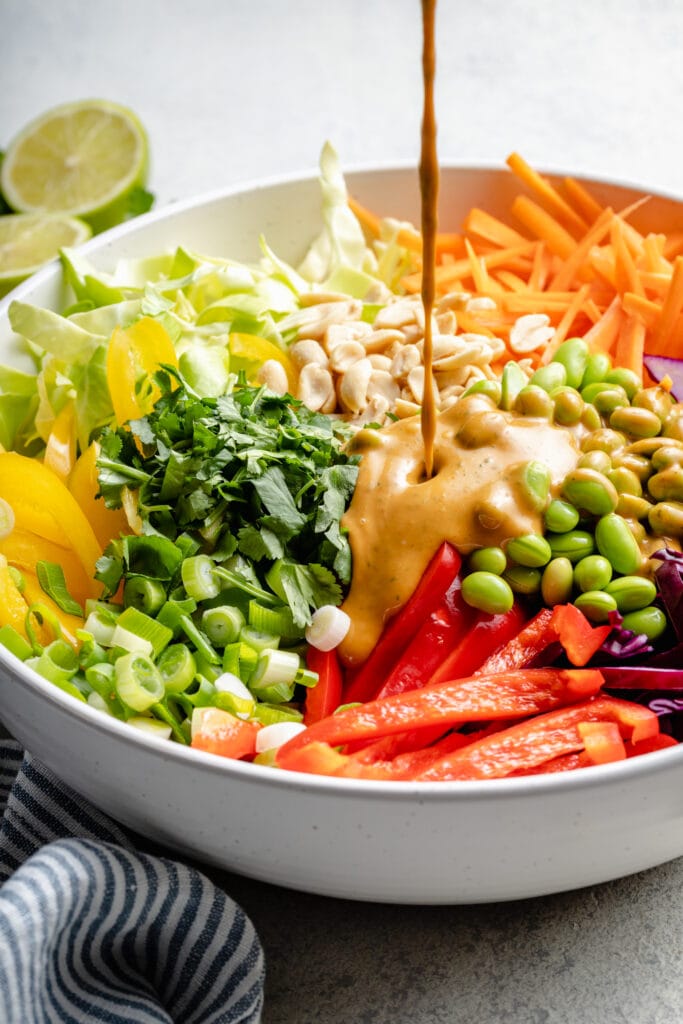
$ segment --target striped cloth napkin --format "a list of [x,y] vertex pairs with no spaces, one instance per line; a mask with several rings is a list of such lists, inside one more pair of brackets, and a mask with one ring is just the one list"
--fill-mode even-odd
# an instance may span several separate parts
[[259,939],[244,912],[201,873],[175,862],[138,851],[134,837],[83,800],[11,740],[1,740],[0,751],[0,1021],[9,1024],[105,1022],[112,1024],[246,1024],[259,1021],[263,1001],[264,959]]

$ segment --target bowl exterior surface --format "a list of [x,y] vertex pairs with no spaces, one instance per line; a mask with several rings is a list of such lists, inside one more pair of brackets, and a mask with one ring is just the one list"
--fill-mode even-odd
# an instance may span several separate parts
[[[474,783],[419,785],[330,780],[230,762],[146,737],[76,701],[33,674],[0,647],[0,716],[17,739],[83,796],[129,827],[187,856],[269,882],[324,895],[381,902],[447,904],[525,898],[589,885],[648,868],[683,854],[683,745],[627,762],[555,777]],[[180,245],[203,253],[256,261],[260,233],[281,257],[296,264],[320,228],[319,189],[315,178],[289,180],[203,198],[147,215],[95,238],[81,249],[100,269],[111,270],[117,259],[147,255]],[[502,214],[519,189],[508,172],[444,167],[441,182],[441,223],[456,229],[464,212],[474,204]],[[415,169],[400,168],[347,174],[349,189],[359,200],[382,213],[418,221],[419,196]],[[0,362],[22,362],[6,313],[12,298],[58,309],[64,302],[59,266],[47,266],[0,303]],[[637,226],[653,230],[683,230],[683,203],[656,196],[633,217]],[[601,200],[623,209],[641,194],[631,188],[591,183]]]

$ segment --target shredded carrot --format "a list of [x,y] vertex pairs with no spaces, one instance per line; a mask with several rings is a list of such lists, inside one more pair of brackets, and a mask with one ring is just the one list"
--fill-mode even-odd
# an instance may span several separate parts
[[513,153],[507,158],[507,163],[513,173],[523,181],[538,197],[542,203],[558,221],[575,234],[581,236],[586,231],[588,224],[560,195],[548,180],[533,170],[519,154]]
[[[507,345],[511,328],[519,317],[532,312],[546,315],[555,332],[543,351],[533,354],[534,364],[549,362],[560,345],[573,333],[583,337],[593,351],[609,352],[616,364],[633,370],[648,384],[651,380],[643,366],[643,354],[667,354],[683,358],[683,229],[665,233],[639,230],[629,219],[638,212],[638,226],[647,222],[642,209],[650,197],[641,197],[621,211],[602,205],[588,184],[571,177],[549,178],[538,173],[516,152],[506,162],[524,189],[510,203],[508,217],[477,207],[469,209],[460,230],[440,233],[437,240],[436,296],[456,291],[492,298],[496,308],[455,312],[458,330],[495,335]],[[408,294],[420,293],[422,274],[422,244],[418,233],[408,226],[399,225],[396,238],[406,251],[406,271],[399,285]],[[385,223],[378,215],[351,198],[350,205],[369,239],[385,236]],[[506,349],[503,360],[516,357]]]

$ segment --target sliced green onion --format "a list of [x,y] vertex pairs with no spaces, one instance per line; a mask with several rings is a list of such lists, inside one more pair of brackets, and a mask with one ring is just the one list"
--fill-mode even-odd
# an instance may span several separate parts
[[114,619],[122,612],[123,608],[120,604],[88,598],[85,602],[85,615],[87,616],[96,611],[101,613],[103,617],[109,617]]
[[250,686],[262,687],[283,684],[293,684],[300,667],[300,660],[298,655],[292,652],[268,648],[260,652],[258,662],[250,681]]
[[160,702],[152,706],[151,710],[153,715],[168,726],[173,736],[177,741],[184,745],[188,742],[182,729],[181,725],[165,702]]
[[190,557],[196,554],[200,547],[200,543],[190,535],[186,533],[180,533],[175,540],[175,544],[181,551],[184,559]]
[[282,606],[274,608],[266,607],[252,599],[249,603],[249,626],[260,632],[268,633],[293,639],[304,635],[295,627],[290,607]]
[[238,717],[248,719],[251,715],[255,705],[254,697],[239,677],[229,672],[224,672],[214,682],[217,692],[214,705],[231,712]]
[[[24,664],[33,669],[49,681],[60,689],[81,702],[86,702],[86,697],[71,680],[70,678],[64,678],[58,670],[54,671],[51,663],[45,662],[41,662],[41,655],[27,659]],[[46,668],[50,675],[46,674]]]
[[215,650],[208,639],[196,625],[187,613],[183,612],[182,608],[183,602],[167,601],[159,613],[156,620],[169,627],[173,632],[180,631],[184,632],[186,636],[195,646],[200,654],[208,661],[214,664],[221,664],[221,658]]
[[42,590],[56,603],[61,610],[68,614],[82,616],[83,610],[79,604],[70,594],[68,590],[64,573],[62,567],[56,563],[42,560],[37,560],[36,565],[36,574]]
[[260,722],[265,726],[285,722],[301,722],[303,718],[302,714],[296,709],[285,704],[272,704],[260,702],[256,704],[252,715],[252,719]]
[[13,627],[7,624],[0,627],[0,643],[16,657],[23,661],[31,657],[33,652],[31,646],[21,634]]
[[312,646],[321,651],[329,651],[337,647],[348,633],[351,622],[350,617],[342,609],[332,605],[320,606],[313,614],[310,625],[306,628],[305,635],[307,642]]
[[107,652],[103,646],[96,642],[91,634],[84,630],[76,630],[76,636],[81,645],[79,651],[79,666],[82,671],[106,661],[107,657]]
[[69,644],[62,640],[55,640],[42,650],[34,667],[36,671],[50,681],[56,683],[69,680],[78,672],[78,660],[75,651]]
[[166,693],[176,694],[184,691],[191,685],[197,671],[197,665],[195,657],[187,646],[183,644],[173,644],[165,649],[158,661],[157,666],[163,680]]
[[199,675],[196,677],[197,687],[190,692],[186,691],[182,694],[174,695],[174,699],[184,707],[188,715],[191,715],[193,707],[210,706],[215,698],[217,692],[215,686],[208,680]]
[[183,586],[190,597],[198,601],[206,600],[217,596],[220,591],[220,585],[218,581],[218,571],[216,565],[208,555],[197,555],[185,559],[182,563],[181,572]]
[[257,733],[255,746],[257,754],[278,748],[296,735],[305,730],[306,726],[302,723],[291,720],[283,720],[266,725]]
[[160,673],[150,658],[137,652],[131,652],[117,659],[115,666],[115,680],[116,692],[123,703],[128,707],[136,711],[146,711],[154,704],[159,702],[164,695],[164,684]]
[[113,644],[113,639],[116,626],[116,619],[103,614],[98,608],[89,614],[84,623],[84,631],[88,633],[92,638],[94,642],[104,647],[111,647]]
[[153,737],[164,740],[169,740],[172,734],[172,730],[170,726],[163,722],[152,718],[134,716],[127,719],[128,724]]
[[14,529],[15,523],[15,517],[13,507],[4,499],[0,497],[0,541],[11,534]]
[[155,615],[162,607],[166,600],[166,592],[160,581],[136,575],[127,577],[123,592],[123,599],[125,607],[133,607],[148,615]]
[[197,665],[196,674],[205,678],[214,684],[216,679],[221,675],[222,669],[222,665],[208,660],[204,656],[199,650],[195,654],[196,667]]
[[207,609],[203,612],[201,622],[202,629],[212,643],[221,648],[238,640],[241,631],[245,624],[245,617],[239,608],[228,605],[219,605]]
[[102,663],[88,667],[85,671],[85,679],[97,694],[110,703],[115,694],[115,670],[114,665],[108,662]]
[[309,688],[314,687],[319,681],[319,675],[318,673],[305,668],[300,668],[297,672],[295,678],[295,684]]
[[92,691],[87,698],[87,703],[92,707],[112,717],[116,717],[110,703],[105,699],[96,691]]
[[245,626],[240,633],[240,640],[258,652],[275,649],[279,647],[280,638],[278,634],[267,633]]
[[240,650],[241,646],[240,642],[235,642],[225,646],[223,657],[223,670],[231,673],[241,678],[240,661]]
[[136,608],[131,606],[125,609],[117,619],[112,640],[112,646],[120,647],[128,651],[138,651],[157,658],[173,637],[172,629]]

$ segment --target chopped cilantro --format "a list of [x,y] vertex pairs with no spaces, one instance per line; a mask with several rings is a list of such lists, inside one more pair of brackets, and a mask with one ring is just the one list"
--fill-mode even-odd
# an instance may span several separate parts
[[[123,487],[136,489],[145,535],[160,535],[174,542],[181,535],[196,542],[199,549],[231,568],[230,560],[242,559],[258,581],[288,603],[298,625],[309,621],[311,609],[325,603],[339,603],[350,579],[351,561],[348,539],[339,522],[350,501],[356,483],[359,457],[344,452],[349,429],[342,423],[312,412],[290,396],[278,396],[265,389],[242,384],[219,398],[197,398],[167,371],[155,375],[162,394],[149,416],[116,430],[105,430],[100,439],[101,451],[98,461],[100,489],[108,508],[120,507]],[[114,579],[113,567],[104,561],[100,569]],[[120,555],[108,549],[105,560]]]

